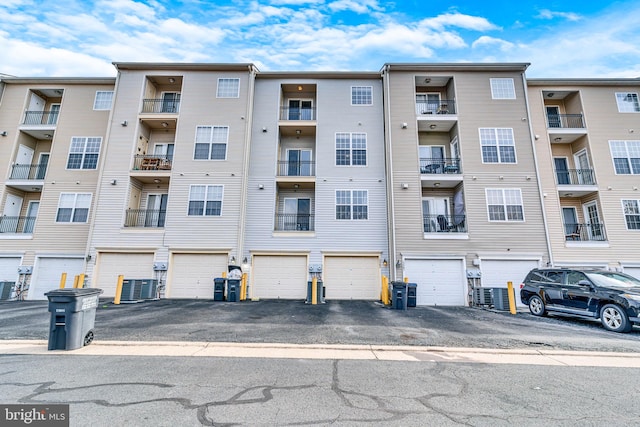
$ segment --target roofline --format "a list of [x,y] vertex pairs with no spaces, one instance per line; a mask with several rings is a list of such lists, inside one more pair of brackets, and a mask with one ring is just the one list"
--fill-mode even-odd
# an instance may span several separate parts
[[263,78],[264,79],[318,79],[380,79],[381,75],[380,72],[363,71],[313,71],[309,72],[301,71],[275,71],[271,72],[259,72],[256,76],[257,79]]
[[0,80],[5,83],[10,84],[107,84],[111,85],[115,84],[115,77],[110,78],[96,77],[6,77],[2,77]]
[[636,85],[640,84],[640,78],[570,78],[564,79],[542,78],[529,79],[528,77],[527,82],[528,86],[588,86],[615,85],[619,86],[626,85]]
[[253,63],[160,63],[138,62],[111,62],[118,70],[168,70],[201,71],[245,71],[249,70],[257,72],[257,69]]
[[525,71],[531,63],[385,63],[381,71],[387,70],[394,71],[498,71]]

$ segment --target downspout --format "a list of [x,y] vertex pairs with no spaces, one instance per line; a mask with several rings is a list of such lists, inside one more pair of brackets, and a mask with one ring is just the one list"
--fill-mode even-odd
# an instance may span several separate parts
[[532,144],[533,159],[539,195],[539,199],[541,203],[542,214],[545,237],[550,265],[554,266],[553,255],[549,234],[546,212],[544,205],[545,204],[543,191],[541,183],[537,157],[535,143],[535,133],[534,133],[531,119],[530,106],[528,96],[528,88],[524,70],[521,75],[522,77],[524,90],[525,104],[527,111],[527,118],[529,125],[531,145]]
[[386,106],[386,119],[385,123],[386,150],[387,201],[388,199],[387,209],[388,213],[388,235],[390,239],[390,261],[389,265],[390,277],[392,281],[396,281],[396,246],[395,223],[395,206],[393,188],[392,146],[391,139],[391,127],[390,88],[389,64],[384,66],[382,75],[385,86],[385,91],[383,91],[383,101]]

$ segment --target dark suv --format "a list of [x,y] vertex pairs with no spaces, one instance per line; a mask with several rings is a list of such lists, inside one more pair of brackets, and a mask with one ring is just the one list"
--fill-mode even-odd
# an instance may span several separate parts
[[555,268],[546,269],[532,269],[520,286],[521,301],[528,305],[532,315],[543,316],[549,313],[559,313],[576,316],[600,319],[602,324],[606,329],[617,332],[629,332],[632,328],[634,323],[640,324],[640,280],[625,274],[603,270]]

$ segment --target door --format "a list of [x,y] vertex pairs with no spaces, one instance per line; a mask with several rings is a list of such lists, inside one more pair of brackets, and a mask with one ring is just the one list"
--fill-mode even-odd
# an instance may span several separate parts
[[440,106],[440,93],[424,93],[422,94],[416,94],[416,114],[436,114]]
[[41,153],[39,157],[39,159],[37,167],[35,179],[41,180],[45,178],[47,168],[49,160],[50,154],[48,153]]
[[558,185],[567,185],[571,184],[569,168],[568,167],[568,159],[564,157],[555,157],[554,161],[556,176]]
[[18,224],[23,202],[23,198],[11,194],[7,194],[2,218],[0,218],[0,233],[16,233],[18,229]]
[[285,198],[284,202],[285,215],[284,222],[285,230],[291,230],[308,231],[310,228],[310,199],[306,198]]
[[40,201],[30,201],[28,205],[27,212],[24,224],[23,232],[30,235],[33,231],[39,208]]
[[176,92],[164,92],[162,95],[162,111],[160,112],[167,113],[176,113],[179,111],[180,93]]
[[288,116],[288,120],[313,120],[312,107],[312,100],[291,99],[288,101],[289,107]]
[[25,124],[42,124],[43,114],[44,109],[46,104],[46,101],[35,93],[32,93],[30,98],[29,107],[25,119]]
[[419,146],[420,161],[421,173],[433,174],[434,173],[443,173],[445,160],[445,146]]
[[251,279],[250,296],[253,298],[276,299],[306,299],[308,282],[308,278],[307,255],[254,255]]
[[584,205],[584,211],[588,224],[586,224],[588,233],[589,240],[604,241],[605,239],[603,227],[599,217],[599,213],[596,202],[592,202]]
[[164,227],[164,224],[166,216],[166,209],[168,194],[149,194],[147,202],[147,208],[145,218],[145,227]]
[[16,158],[15,164],[12,170],[11,177],[13,179],[29,179],[29,176],[34,153],[34,150],[31,148],[23,145],[19,145],[18,152]]
[[288,165],[287,172],[287,176],[312,176],[311,171],[311,167],[312,155],[311,150],[291,149],[287,151],[287,159]]
[[550,128],[558,128],[562,127],[561,124],[561,119],[559,106],[546,106],[546,110],[548,126]]
[[451,173],[460,173],[460,156],[458,140],[457,136],[452,139],[450,143],[451,159],[450,165],[451,167]]
[[590,164],[586,150],[583,150],[575,154],[575,162],[577,166],[577,173],[578,183],[584,185],[592,185],[595,183],[592,170]]
[[67,273],[65,287],[71,289],[75,276],[84,272],[85,262],[83,258],[38,257],[36,261],[33,277],[27,297],[30,300],[48,300],[44,293],[58,288],[61,280],[62,273]]
[[422,202],[423,208],[424,232],[435,232],[448,231],[450,219],[449,210],[449,198],[424,198]]
[[174,144],[156,144],[154,147],[154,156],[159,159],[158,168],[164,170],[171,169],[171,167],[174,151]]
[[580,312],[588,310],[589,304],[592,294],[590,287],[587,285],[579,285],[580,280],[590,282],[584,273],[577,271],[569,271],[566,276],[566,286],[562,287],[563,301],[562,305],[566,308],[569,308],[573,310],[577,310]]
[[563,207],[562,210],[565,232],[565,240],[580,240],[580,224],[578,223],[577,212],[574,207]]
[[47,124],[53,125],[57,124],[58,117],[60,109],[61,104],[51,104],[49,114],[47,118]]
[[508,282],[512,282],[515,291],[516,305],[523,307],[524,305],[521,300],[518,286],[521,284],[529,272],[533,269],[539,267],[539,261],[530,259],[483,259],[481,262],[481,279],[482,287],[493,288],[508,288]]
[[213,299],[214,295],[214,278],[222,277],[223,273],[227,271],[228,257],[226,254],[187,253],[173,253],[170,260],[171,270],[171,276],[167,288],[167,296],[170,298],[196,298]]
[[381,291],[380,260],[378,256],[326,256],[324,259],[324,275],[325,298],[328,300],[379,300]]
[[408,259],[404,261],[405,267],[403,276],[408,277],[409,282],[417,284],[416,292],[417,300],[417,305],[432,305],[463,306],[467,305],[467,300],[466,296],[467,290],[466,277],[465,279],[463,261],[455,259]]
[[123,275],[125,279],[149,279],[153,278],[153,267],[154,253],[147,253],[123,252],[119,253],[99,252],[97,258],[93,287],[104,289],[103,297],[114,297],[119,275]]

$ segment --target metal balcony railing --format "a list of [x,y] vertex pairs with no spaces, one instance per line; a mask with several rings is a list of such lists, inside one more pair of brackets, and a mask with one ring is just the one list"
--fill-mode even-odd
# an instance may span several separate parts
[[314,231],[314,214],[290,214],[276,213],[276,218],[275,231]]
[[179,112],[180,100],[154,99],[143,99],[142,113],[167,113],[171,114]]
[[33,230],[36,219],[36,217],[26,216],[0,216],[0,233],[16,233],[31,234]]
[[172,166],[172,155],[136,155],[134,159],[133,170],[171,170]]
[[567,128],[580,129],[585,127],[582,114],[547,114],[547,122],[548,128]]
[[47,168],[47,164],[24,165],[18,164],[12,165],[12,170],[9,179],[36,180],[43,180],[45,176]]
[[278,176],[315,176],[315,161],[278,161]]
[[466,215],[449,215],[439,214],[437,215],[423,215],[423,228],[425,233],[448,232],[466,233],[467,231],[465,222],[466,218]]
[[557,183],[559,185],[596,185],[595,177],[593,169],[570,169],[566,170],[555,170]]
[[576,224],[565,224],[565,241],[606,241],[605,227],[603,223],[578,223]]
[[462,173],[460,165],[460,158],[420,158],[420,174],[458,174]]
[[281,107],[280,116],[280,120],[290,120],[294,121],[305,120],[316,120],[316,109],[311,107]]
[[447,114],[449,115],[456,114],[456,105],[455,100],[442,100],[438,101],[416,101],[416,115],[431,114]]
[[127,209],[124,227],[139,227],[160,228],[164,227],[166,215],[166,210],[154,209]]
[[58,119],[59,111],[26,111],[24,120],[23,124],[28,125],[56,125]]

